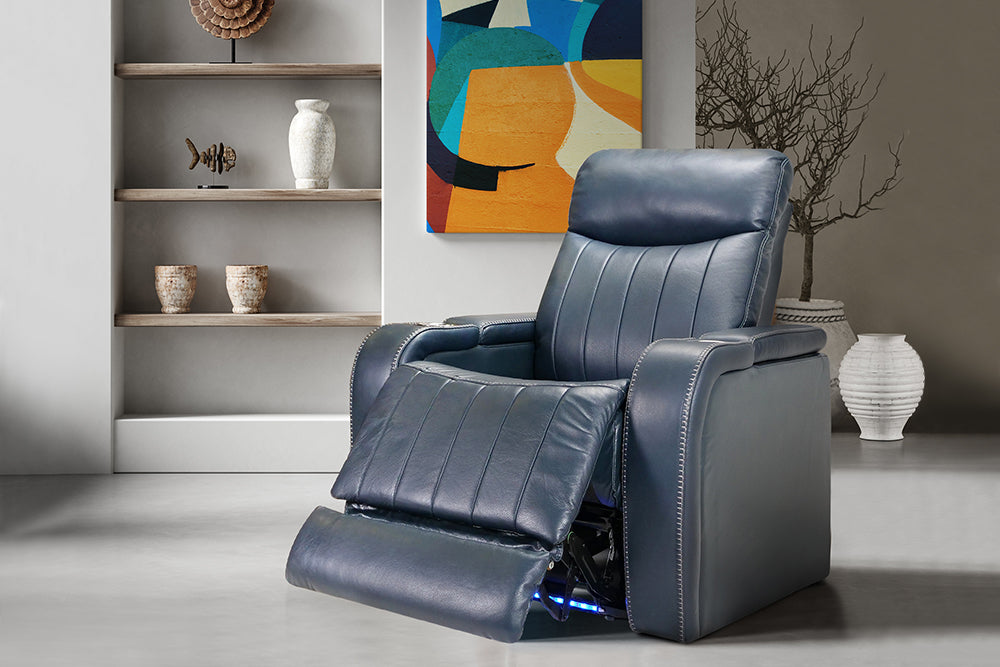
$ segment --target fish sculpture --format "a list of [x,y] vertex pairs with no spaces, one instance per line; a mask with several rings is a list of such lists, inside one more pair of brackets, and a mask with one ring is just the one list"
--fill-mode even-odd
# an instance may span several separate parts
[[213,144],[208,150],[200,152],[189,138],[185,138],[186,144],[192,154],[192,160],[189,166],[189,170],[193,170],[200,163],[205,165],[214,173],[221,174],[229,171],[235,166],[237,157],[235,149],[230,146],[225,146],[221,141],[217,146]]

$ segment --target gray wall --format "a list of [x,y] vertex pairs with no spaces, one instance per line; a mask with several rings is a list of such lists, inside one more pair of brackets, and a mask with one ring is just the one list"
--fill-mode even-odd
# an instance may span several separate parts
[[[1000,95],[996,72],[1000,49],[995,33],[1000,22],[1000,3],[962,0],[947,3],[900,0],[798,0],[738,0],[738,12],[752,36],[755,54],[766,55],[787,48],[793,57],[804,56],[810,24],[815,24],[818,39],[834,36],[843,45],[863,17],[865,23],[853,56],[857,65],[872,63],[887,76],[863,133],[854,146],[854,155],[869,154],[869,173],[876,177],[888,167],[886,144],[903,134],[903,183],[883,200],[884,209],[858,221],[844,221],[817,236],[814,297],[842,299],[855,332],[903,332],[925,362],[926,386],[923,402],[907,428],[912,431],[1000,431],[1000,354],[995,345],[1000,327],[1000,211],[996,196],[996,159],[1000,146],[996,113]],[[780,295],[797,297],[801,274],[801,238],[789,235]],[[844,193],[850,196],[858,175],[857,163],[843,172]],[[707,35],[710,23],[703,21],[697,29]]]

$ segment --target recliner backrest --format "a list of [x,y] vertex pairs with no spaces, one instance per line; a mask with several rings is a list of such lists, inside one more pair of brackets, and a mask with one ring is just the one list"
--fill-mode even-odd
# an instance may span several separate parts
[[543,294],[536,320],[535,376],[540,379],[578,381],[629,377],[643,350],[655,339],[694,337],[709,331],[769,323],[773,308],[781,265],[781,252],[792,208],[788,200],[792,171],[788,159],[780,152],[764,150],[605,150],[590,157],[578,173],[571,204],[568,230]]

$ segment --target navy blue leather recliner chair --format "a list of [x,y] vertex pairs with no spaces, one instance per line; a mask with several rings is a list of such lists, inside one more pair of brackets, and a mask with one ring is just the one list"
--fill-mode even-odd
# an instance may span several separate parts
[[390,324],[377,329],[359,348],[351,384],[352,449],[332,491],[347,502],[344,514],[320,506],[309,517],[292,546],[285,577],[293,584],[500,640],[517,641],[533,598],[559,620],[584,610],[626,619],[634,631],[688,643],[827,576],[829,569],[829,381],[823,331],[808,327],[770,326],[790,208],[791,167],[782,153],[752,150],[620,150],[595,153],[580,170],[572,198],[569,227],[536,314],[460,317],[435,325]]

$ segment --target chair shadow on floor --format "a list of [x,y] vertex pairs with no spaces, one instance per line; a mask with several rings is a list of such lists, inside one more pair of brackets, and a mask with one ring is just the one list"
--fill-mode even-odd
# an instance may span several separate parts
[[961,632],[969,633],[996,631],[1000,626],[1000,573],[868,568],[835,568],[826,581],[807,588],[711,635],[702,641],[724,643],[750,641],[825,640],[873,635],[882,637]]
[[[1000,626],[1000,572],[969,572],[868,568],[835,568],[826,581],[806,588],[700,640],[699,644],[723,643],[836,640],[872,635],[885,638],[895,636],[960,633],[995,632]],[[626,621],[607,621],[601,617],[583,613],[574,614],[567,623],[556,623],[544,611],[532,609],[521,640],[554,640],[566,638],[619,638],[630,631]]]

